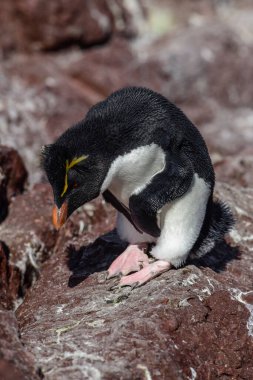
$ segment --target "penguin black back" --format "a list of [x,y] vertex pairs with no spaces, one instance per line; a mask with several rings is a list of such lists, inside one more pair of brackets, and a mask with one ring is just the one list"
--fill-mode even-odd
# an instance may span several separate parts
[[[86,115],[85,119],[70,128],[57,140],[56,144],[65,146],[70,152],[83,151],[83,148],[94,153],[107,155],[111,159],[129,152],[141,145],[148,145],[152,143],[156,143],[166,151],[176,151],[179,149],[184,151],[191,161],[195,171],[208,182],[214,184],[214,174],[211,162],[206,145],[201,135],[198,130],[184,114],[180,109],[170,102],[162,95],[146,88],[134,87],[128,87],[117,91],[112,94],[105,100],[94,105]],[[208,166],[209,170],[204,169]]]

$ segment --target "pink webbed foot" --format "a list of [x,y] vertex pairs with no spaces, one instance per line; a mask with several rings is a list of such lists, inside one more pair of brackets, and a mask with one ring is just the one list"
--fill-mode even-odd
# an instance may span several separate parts
[[171,265],[168,261],[159,260],[150,264],[139,271],[130,275],[122,277],[119,283],[119,286],[128,286],[137,287],[142,285],[149,281],[149,280],[170,269]]
[[138,245],[129,245],[125,251],[119,256],[115,259],[111,265],[108,270],[108,274],[107,278],[115,277],[121,274],[126,275],[132,272],[138,271],[142,268],[146,267],[149,263],[148,256],[144,252],[145,249],[147,249],[147,244],[143,243]]

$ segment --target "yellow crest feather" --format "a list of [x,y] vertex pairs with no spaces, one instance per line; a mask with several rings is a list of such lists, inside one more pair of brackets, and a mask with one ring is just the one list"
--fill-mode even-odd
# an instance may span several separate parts
[[61,197],[65,194],[68,188],[68,173],[70,169],[79,163],[87,158],[88,156],[83,155],[79,157],[74,157],[69,164],[69,160],[66,160],[66,167],[65,180],[63,192],[62,191]]

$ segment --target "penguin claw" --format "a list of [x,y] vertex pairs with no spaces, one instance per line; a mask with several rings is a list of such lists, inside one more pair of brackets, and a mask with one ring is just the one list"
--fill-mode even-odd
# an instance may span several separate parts
[[127,249],[119,256],[115,259],[109,268],[107,274],[107,279],[108,279],[122,275],[125,276],[132,272],[135,272],[149,265],[149,261],[148,256],[144,253],[143,249],[147,248],[147,244],[140,245],[129,245]]
[[119,284],[113,284],[113,285],[109,287],[109,291],[113,291],[120,288]]
[[109,269],[106,273],[106,280],[113,278],[120,277],[120,273],[116,274],[112,273],[109,272]]
[[159,260],[157,261],[152,263],[147,266],[139,271],[139,272],[134,273],[127,276],[123,276],[119,282],[119,286],[123,287],[124,286],[130,286],[133,288],[132,289],[140,286],[143,285],[153,278],[170,269],[171,265],[168,261]]

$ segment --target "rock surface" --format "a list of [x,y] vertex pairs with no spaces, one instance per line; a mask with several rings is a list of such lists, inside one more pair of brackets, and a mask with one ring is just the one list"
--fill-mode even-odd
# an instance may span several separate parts
[[37,380],[41,378],[39,375],[39,368],[36,373],[36,367],[32,353],[27,352],[20,340],[18,327],[16,317],[13,311],[4,309],[0,305],[0,374],[0,378],[6,380]]
[[28,350],[33,352],[44,374],[47,379],[143,379],[149,376],[153,379],[189,379],[195,372],[200,379],[223,379],[227,376],[250,379],[253,375],[252,351],[253,347],[253,330],[252,317],[253,307],[252,274],[253,258],[251,253],[253,248],[252,213],[253,190],[240,190],[219,184],[218,193],[232,205],[236,204],[233,210],[238,219],[236,229],[229,236],[230,245],[222,244],[208,257],[198,262],[190,263],[184,268],[169,271],[142,287],[132,290],[128,288],[114,289],[115,279],[107,280],[105,271],[116,254],[124,248],[113,234],[97,239],[93,246],[87,248],[87,244],[99,234],[104,223],[104,219],[93,225],[92,231],[72,239],[74,225],[67,226],[59,238],[52,257],[47,261],[41,272],[41,276],[18,310],[18,317],[22,340]]
[[0,145],[0,198],[1,202],[0,215],[0,222],[3,221],[7,214],[8,210],[8,205],[12,197],[23,192],[24,188],[27,178],[27,172],[23,162],[21,158],[18,153],[14,149],[4,146]]
[[[22,195],[18,195],[11,203],[7,220],[0,225],[0,332],[0,379],[36,380],[43,376],[40,367],[36,363],[36,359],[30,351],[24,348],[23,344],[20,340],[20,332],[13,308],[16,309],[22,300],[26,291],[30,288],[38,277],[42,264],[52,253],[56,243],[62,239],[53,228],[51,222],[52,200],[52,193],[48,184],[38,184]],[[67,226],[71,227],[71,237],[78,236],[83,231],[87,229],[97,221],[96,233],[100,234],[105,230],[112,227],[114,219],[112,210],[104,205],[99,205],[98,201],[85,207],[87,211],[76,214],[68,221]],[[64,240],[71,238],[68,231],[63,231]],[[93,238],[94,234],[90,233],[89,239]],[[102,218],[103,224],[98,224]]]
[[16,318],[14,311],[10,309],[12,304],[9,294],[9,289],[10,281],[8,263],[8,256],[6,257],[5,247],[0,242],[0,287],[1,291],[0,298],[0,378],[6,380],[22,380],[28,379],[35,380],[40,378],[36,373],[36,365],[33,357],[24,347],[20,340],[20,335]]
[[[1,5],[0,68],[0,143],[17,149],[28,168],[30,187],[26,185],[26,172],[19,156],[12,148],[0,147],[0,214],[7,218],[0,226],[0,378],[7,379],[141,379],[210,380],[240,379],[251,380],[253,376],[253,284],[252,280],[253,258],[253,198],[252,141],[253,137],[252,90],[253,13],[251,1],[245,0],[238,2],[157,0],[153,2],[107,0],[99,1],[73,2],[11,1],[4,0]],[[101,100],[114,90],[127,85],[144,85],[162,93],[179,106],[199,128],[206,140],[215,168],[217,180],[216,195],[230,204],[237,221],[236,227],[212,253],[198,261],[192,260],[183,268],[167,272],[139,289],[117,288],[117,279],[106,280],[106,270],[112,261],[125,247],[112,230],[115,224],[115,212],[100,199],[86,205],[73,215],[61,231],[56,233],[51,224],[52,193],[48,185],[40,183],[44,178],[38,162],[41,146],[52,141],[68,127],[83,117],[91,105]]]
[[136,0],[132,1],[132,7],[126,2],[122,2],[106,0],[96,0],[88,1],[74,0],[67,2],[63,0],[59,0],[52,2],[45,2],[42,0],[31,1],[27,0],[15,1],[11,2],[4,0],[2,6],[0,19],[2,28],[0,42],[4,55],[14,50],[53,50],[66,48],[72,45],[76,45],[83,48],[106,42],[115,33],[131,37],[136,33],[137,27],[135,19],[137,12],[141,20],[142,16],[143,18],[141,4]]
[[[207,142],[215,163],[219,162],[219,167],[226,167],[226,162],[242,153],[250,166],[252,151],[252,125],[253,116],[251,108],[253,93],[248,83],[253,74],[252,56],[253,43],[246,43],[236,29],[216,20],[214,24],[204,24],[198,27],[190,26],[171,35],[166,35],[147,44],[143,37],[130,44],[124,40],[116,38],[104,46],[84,51],[76,50],[60,51],[52,54],[15,55],[3,64],[0,70],[0,85],[2,93],[2,110],[0,105],[1,135],[4,142],[16,148],[24,159],[30,174],[31,183],[39,182],[43,177],[39,165],[39,156],[41,146],[52,141],[68,127],[84,117],[90,106],[108,96],[112,91],[127,85],[143,85],[160,92],[178,105],[200,129]],[[234,160],[234,169],[231,173],[231,184],[235,184],[234,177],[241,176],[246,185],[253,182],[247,174],[248,164],[244,166]],[[218,179],[224,180],[217,170]],[[230,174],[225,177],[230,182]],[[225,70],[220,70],[221,65]]]
[[41,263],[48,257],[50,251],[54,245],[56,240],[56,233],[51,224],[51,213],[52,199],[51,190],[48,185],[36,185],[30,192],[17,196],[10,206],[7,220],[0,225],[0,240],[3,240],[9,251],[8,260],[9,284],[9,295],[13,301],[23,297],[25,289],[30,286],[38,275]]

